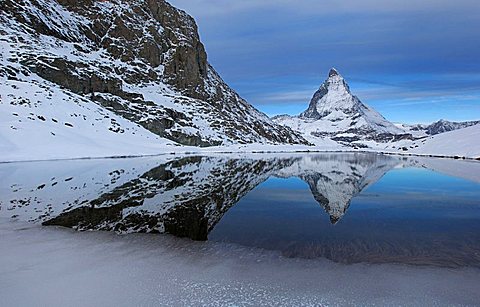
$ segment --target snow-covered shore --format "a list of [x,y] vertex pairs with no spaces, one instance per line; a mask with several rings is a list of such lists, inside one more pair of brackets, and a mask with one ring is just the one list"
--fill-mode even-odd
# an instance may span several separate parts
[[[480,159],[480,144],[474,143],[469,147],[443,146],[434,140],[427,142],[428,146],[417,148],[407,151],[400,149],[408,144],[402,143],[400,148],[396,147],[382,147],[355,149],[343,146],[274,145],[260,144],[218,146],[205,148],[174,145],[167,140],[158,144],[137,146],[139,144],[124,144],[124,147],[116,146],[95,147],[84,144],[84,146],[76,146],[68,144],[64,146],[55,147],[48,144],[44,144],[38,148],[20,148],[14,149],[3,147],[0,143],[0,163],[32,161],[64,160],[75,159],[92,159],[138,157],[163,155],[210,154],[230,154],[234,153],[247,154],[270,153],[290,153],[367,152],[398,155],[426,157],[450,158]],[[468,139],[463,143],[468,144]]]
[[140,150],[118,150],[100,151],[95,149],[84,151],[74,150],[62,152],[58,151],[53,154],[46,152],[33,152],[30,150],[25,150],[20,152],[11,151],[0,153],[0,163],[65,160],[90,159],[106,159],[146,157],[150,156],[173,155],[193,155],[216,154],[256,154],[283,153],[287,154],[302,153],[353,153],[357,152],[387,154],[403,156],[429,157],[458,159],[459,157],[468,160],[480,160],[480,154],[465,155],[463,152],[457,152],[445,154],[433,152],[408,152],[378,149],[353,149],[346,147],[333,147],[327,148],[308,146],[282,145],[267,145],[259,144],[250,146],[246,145],[235,145],[220,147],[203,148],[182,146],[177,147],[168,145],[155,147],[145,147]]
[[470,127],[439,134],[425,139],[421,139],[414,142],[409,146],[414,147],[410,149],[411,153],[418,154],[427,155],[454,156],[472,158],[480,158],[480,125],[476,125]]

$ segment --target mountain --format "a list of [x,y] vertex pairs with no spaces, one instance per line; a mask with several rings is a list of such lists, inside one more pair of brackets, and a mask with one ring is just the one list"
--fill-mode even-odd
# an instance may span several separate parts
[[[276,124],[244,100],[224,82],[207,60],[207,55],[198,35],[197,26],[193,18],[162,0],[135,1],[131,0],[2,0],[0,11],[0,137],[5,152],[35,151],[48,153],[63,152],[75,146],[89,154],[99,155],[103,152],[134,152],[137,147],[152,147],[153,153],[163,146],[178,144],[203,147],[236,143],[295,144],[309,144],[299,134]],[[100,148],[98,153],[89,151],[88,143]]]
[[451,131],[469,127],[480,124],[480,121],[455,122],[452,122],[445,120],[442,119],[437,122],[431,124],[431,125],[427,126],[425,130],[428,135],[434,135]]
[[425,137],[431,135],[435,135],[447,132],[469,127],[480,124],[480,121],[453,122],[442,119],[429,125],[425,125],[421,124],[411,125],[404,124],[396,125],[403,129],[417,138]]
[[413,139],[417,139],[425,137],[429,135],[426,132],[428,125],[424,124],[412,124],[396,123],[395,125],[399,128],[403,130],[407,133],[412,135]]
[[278,123],[293,128],[291,129],[301,132],[309,140],[314,143],[318,143],[322,139],[330,139],[344,145],[353,146],[364,146],[361,141],[389,142],[412,137],[410,135],[387,120],[375,110],[361,102],[357,97],[352,94],[348,85],[344,78],[335,69],[331,69],[326,80],[314,94],[306,111],[297,116],[290,116],[286,115],[274,117],[273,120]]

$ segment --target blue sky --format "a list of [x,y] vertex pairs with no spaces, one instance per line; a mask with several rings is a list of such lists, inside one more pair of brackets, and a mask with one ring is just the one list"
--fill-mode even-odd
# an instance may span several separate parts
[[209,60],[225,80],[230,85],[252,104],[269,115],[287,114],[298,114],[306,108],[313,94],[325,78],[330,68],[335,66],[347,80],[352,90],[361,100],[377,109],[389,120],[410,123],[427,123],[442,118],[452,120],[467,120],[480,119],[480,0],[311,0],[169,0],[172,4],[185,10],[197,20],[201,37],[207,49]]

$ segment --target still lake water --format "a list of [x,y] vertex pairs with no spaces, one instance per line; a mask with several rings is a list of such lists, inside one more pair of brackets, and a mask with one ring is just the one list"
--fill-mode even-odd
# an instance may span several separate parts
[[341,263],[398,263],[453,267],[480,267],[480,162],[424,158],[411,158],[370,154],[333,154],[286,154],[193,156],[181,157],[169,156],[129,159],[84,160],[0,164],[0,217],[52,226],[63,226],[81,230],[102,230],[130,233],[134,232],[165,233],[198,241],[209,241],[240,245],[276,251],[289,258],[325,258]]

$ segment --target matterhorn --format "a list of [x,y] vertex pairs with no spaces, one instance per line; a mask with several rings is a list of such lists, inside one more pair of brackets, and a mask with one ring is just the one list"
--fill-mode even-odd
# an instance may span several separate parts
[[360,99],[352,94],[348,85],[345,80],[336,69],[332,68],[330,71],[326,80],[314,94],[307,109],[298,116],[281,115],[273,118],[275,122],[289,127],[302,133],[304,137],[313,143],[324,145],[326,141],[339,143],[343,145],[357,147],[366,147],[368,143],[381,143],[395,141],[412,137],[386,119],[379,113],[372,108],[361,102]]

